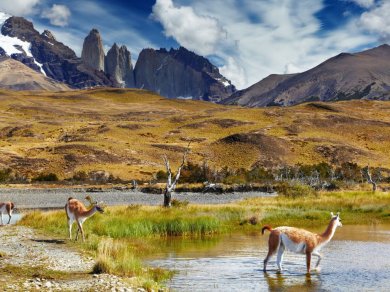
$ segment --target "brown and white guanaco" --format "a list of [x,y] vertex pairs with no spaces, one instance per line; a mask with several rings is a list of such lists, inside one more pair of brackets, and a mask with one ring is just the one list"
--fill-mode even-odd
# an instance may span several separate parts
[[309,274],[311,267],[311,259],[312,255],[316,256],[318,260],[315,267],[317,269],[323,256],[319,252],[321,248],[325,246],[332,238],[337,228],[342,226],[341,220],[339,214],[335,215],[331,214],[331,220],[325,231],[321,234],[316,234],[303,229],[284,226],[273,229],[268,225],[264,226],[261,231],[263,235],[265,230],[269,230],[270,234],[268,243],[269,247],[268,253],[264,261],[264,272],[266,272],[267,264],[272,256],[277,252],[277,265],[280,272],[282,269],[282,265],[283,255],[286,249],[293,252],[307,255],[306,256],[306,261],[307,271]]
[[5,225],[3,223],[3,213],[7,213],[9,217],[8,223],[6,224],[9,224],[11,220],[12,214],[14,207],[14,203],[12,202],[0,202],[0,206],[1,220],[1,225]]
[[84,221],[93,215],[97,212],[104,213],[104,208],[96,202],[91,202],[93,206],[89,209],[86,208],[82,202],[74,198],[70,197],[65,205],[65,209],[67,217],[68,222],[69,234],[69,239],[72,240],[72,224],[76,221],[78,228],[75,240],[77,240],[79,232],[80,231],[82,235],[83,241],[85,241],[85,237],[84,232],[82,225],[83,225]]

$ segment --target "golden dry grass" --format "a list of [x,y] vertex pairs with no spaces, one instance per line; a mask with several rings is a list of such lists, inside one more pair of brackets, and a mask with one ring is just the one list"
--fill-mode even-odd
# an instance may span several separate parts
[[[200,163],[206,160],[212,167],[249,168],[256,163],[266,166],[301,163],[310,164],[324,161],[336,164],[348,161],[366,165],[390,168],[390,157],[387,152],[390,147],[390,104],[386,102],[357,100],[334,103],[312,103],[286,108],[243,108],[196,101],[166,99],[147,91],[128,89],[95,89],[82,91],[60,92],[22,92],[0,90],[0,168],[10,167],[30,177],[42,172],[55,172],[61,179],[70,177],[77,171],[105,170],[123,179],[151,179],[151,174],[163,168],[161,155],[166,153],[174,166],[180,162],[181,156],[178,152],[192,139],[190,161]],[[220,142],[221,139],[238,133],[253,135],[254,139],[247,141]]]

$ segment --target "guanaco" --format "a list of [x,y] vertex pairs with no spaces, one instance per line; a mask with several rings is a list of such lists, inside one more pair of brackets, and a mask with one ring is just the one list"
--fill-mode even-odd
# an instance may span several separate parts
[[11,220],[12,214],[14,207],[14,203],[12,202],[0,202],[0,206],[1,220],[1,225],[5,225],[3,223],[3,213],[7,213],[9,217],[9,219],[7,224],[9,224]]
[[67,202],[65,206],[66,215],[67,215],[69,234],[69,239],[72,240],[72,224],[76,221],[78,228],[75,239],[77,242],[78,238],[79,231],[81,232],[83,241],[85,241],[85,237],[84,232],[82,225],[83,225],[84,221],[93,215],[97,212],[104,213],[104,208],[96,202],[92,202],[89,200],[92,204],[92,207],[89,209],[86,208],[82,202],[76,199],[69,197]]
[[316,234],[303,229],[284,226],[273,229],[268,225],[265,225],[262,229],[262,233],[263,235],[265,230],[269,230],[270,234],[268,243],[269,247],[268,253],[264,261],[264,272],[266,272],[267,264],[272,256],[277,252],[277,262],[278,270],[282,272],[282,267],[283,255],[286,249],[293,252],[306,255],[306,260],[307,272],[310,273],[312,254],[318,258],[315,268],[318,269],[322,256],[319,252],[321,248],[325,246],[332,238],[337,228],[342,226],[341,220],[339,214],[335,215],[331,211],[331,219],[329,224],[325,231],[321,234]]

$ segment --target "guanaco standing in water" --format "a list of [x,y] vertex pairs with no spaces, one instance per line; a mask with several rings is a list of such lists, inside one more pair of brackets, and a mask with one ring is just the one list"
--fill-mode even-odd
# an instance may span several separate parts
[[3,223],[3,213],[7,213],[9,217],[8,223],[6,224],[9,224],[11,220],[12,214],[14,207],[14,203],[12,202],[0,202],[0,206],[1,220],[1,225],[5,225]]
[[272,256],[277,252],[277,265],[280,272],[282,269],[283,255],[286,249],[293,252],[306,255],[306,261],[307,271],[309,274],[311,267],[311,259],[312,255],[316,256],[318,260],[315,267],[317,269],[323,256],[319,252],[321,248],[325,246],[332,238],[337,228],[342,226],[341,220],[339,214],[335,215],[331,212],[331,219],[329,224],[325,231],[321,234],[316,234],[303,229],[292,227],[282,226],[274,229],[267,225],[262,228],[262,235],[266,229],[270,231],[269,242],[268,241],[269,248],[268,253],[264,261],[264,272],[266,272],[267,264]]

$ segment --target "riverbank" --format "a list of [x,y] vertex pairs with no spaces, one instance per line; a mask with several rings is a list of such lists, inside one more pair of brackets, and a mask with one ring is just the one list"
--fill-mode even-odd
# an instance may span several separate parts
[[[299,227],[317,228],[328,224],[331,212],[341,212],[341,217],[344,225],[355,224],[377,224],[390,222],[390,193],[386,192],[343,192],[320,193],[316,195],[297,198],[275,197],[268,197],[248,198],[244,200],[227,204],[204,205],[184,204],[169,209],[158,206],[145,206],[133,204],[126,206],[109,206],[104,214],[95,215],[83,225],[88,238],[85,244],[77,243],[73,246],[92,254],[96,260],[94,269],[100,272],[107,272],[127,277],[142,276],[148,284],[153,281],[160,282],[170,276],[163,271],[144,267],[142,263],[142,258],[157,252],[161,249],[161,241],[172,236],[188,238],[210,236],[224,233],[253,231],[258,233],[263,224],[269,224],[273,226],[288,225]],[[66,218],[63,210],[46,212],[36,211],[27,214],[19,224],[30,226],[59,238],[67,238]]]
[[0,250],[0,284],[3,291],[113,291],[137,291],[128,279],[124,279],[114,275],[105,274],[97,275],[91,274],[94,263],[94,259],[77,250],[64,240],[46,236],[28,227],[11,225],[0,226],[0,235],[2,243]]

